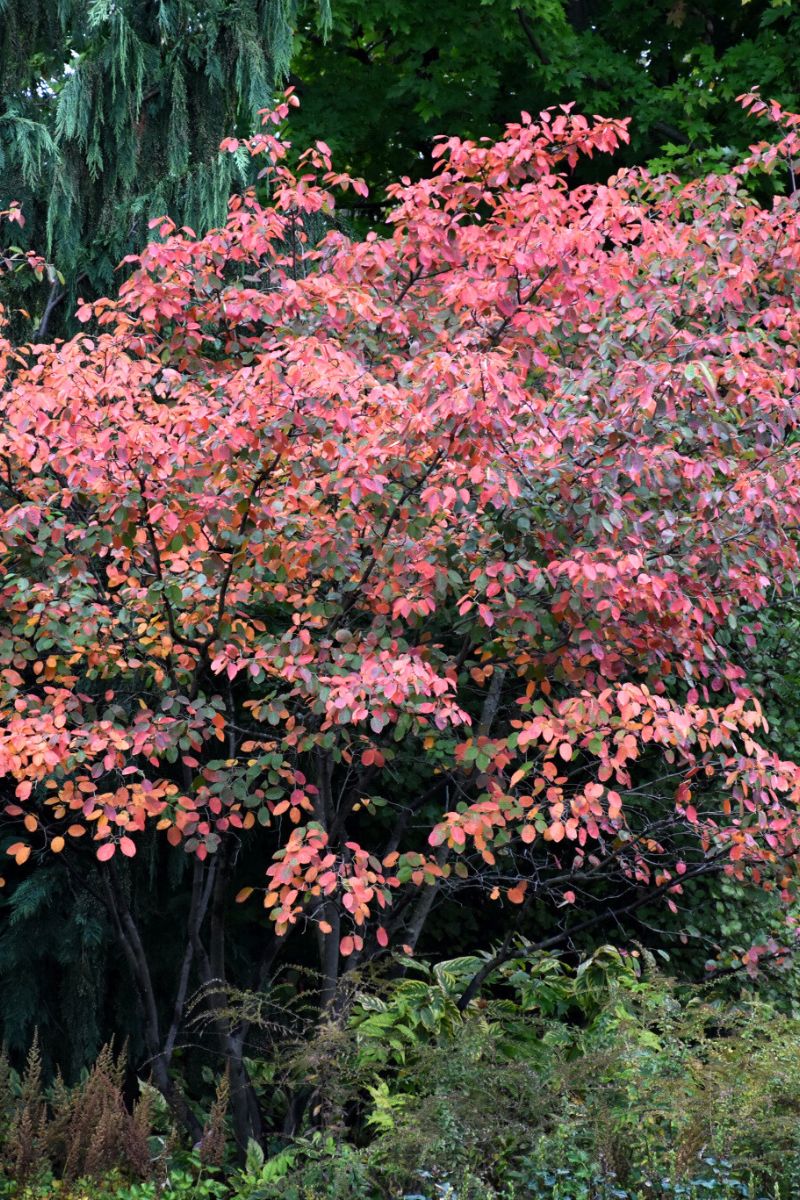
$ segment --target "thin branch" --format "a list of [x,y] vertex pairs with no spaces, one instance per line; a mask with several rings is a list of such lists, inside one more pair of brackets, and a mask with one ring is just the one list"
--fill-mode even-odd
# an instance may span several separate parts
[[[617,918],[629,914],[650,903],[659,895],[667,892],[676,886],[676,880],[672,879],[625,905],[613,908],[609,907],[569,929],[564,930],[527,947],[521,952],[512,946],[508,933],[498,952],[483,965],[470,981],[458,1001],[458,1008],[463,1013],[485,982],[505,961],[519,953],[525,957],[569,943],[577,935],[588,931],[607,921],[611,917]],[[706,860],[680,878],[681,884],[720,869],[728,852],[723,851],[713,858]]]

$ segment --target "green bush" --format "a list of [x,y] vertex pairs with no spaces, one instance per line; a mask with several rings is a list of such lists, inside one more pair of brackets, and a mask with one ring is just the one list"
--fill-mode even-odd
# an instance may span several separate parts
[[792,1194],[800,1162],[800,1022],[751,996],[737,1001],[716,999],[711,991],[679,988],[661,975],[652,959],[603,948],[576,969],[555,958],[512,962],[500,974],[494,996],[456,1022],[450,1004],[477,963],[461,959],[390,985],[382,997],[364,996],[351,1021],[360,1065],[373,1071],[362,1127],[375,1133],[362,1151],[386,1196],[410,1189],[420,1176],[452,1182],[461,1196],[618,1195],[697,1195]]
[[[281,1069],[309,1091],[304,1130],[292,1140],[275,1137],[268,1152],[251,1142],[245,1164],[234,1164],[232,1150],[212,1165],[201,1151],[178,1151],[151,1137],[152,1160],[146,1165],[120,1155],[120,1140],[87,1137],[91,1125],[70,1100],[43,1096],[34,1057],[23,1080],[9,1076],[0,1091],[5,1172],[0,1188],[2,1200],[353,1200],[701,1200],[793,1200],[800,1164],[800,1021],[749,995],[736,999],[705,989],[682,988],[663,976],[649,956],[603,947],[578,967],[558,958],[516,959],[497,973],[492,993],[460,1013],[456,1000],[481,960],[461,958],[432,967],[406,962],[404,977],[377,981],[355,995],[348,1016],[324,1026]],[[104,1095],[98,1129],[119,1111],[119,1093],[96,1081],[120,1068],[108,1053],[75,1095]],[[225,1106],[219,1103],[215,1126],[222,1151]],[[99,1142],[109,1161],[100,1163]]]

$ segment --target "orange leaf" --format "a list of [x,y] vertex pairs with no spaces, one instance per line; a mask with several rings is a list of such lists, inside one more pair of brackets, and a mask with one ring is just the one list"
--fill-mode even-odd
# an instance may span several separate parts
[[56,836],[51,840],[50,847],[51,851],[55,853],[60,853],[63,849],[65,844],[65,840],[63,836]]
[[246,901],[253,892],[254,888],[250,886],[245,886],[235,895],[235,903],[242,903]]
[[507,895],[508,900],[515,904],[519,904],[523,903],[525,897],[525,893],[527,889],[527,881],[521,881],[518,885],[508,890]]

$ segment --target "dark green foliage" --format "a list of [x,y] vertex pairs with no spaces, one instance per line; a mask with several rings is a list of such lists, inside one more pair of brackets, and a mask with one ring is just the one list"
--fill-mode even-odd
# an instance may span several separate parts
[[691,172],[717,168],[754,140],[753,126],[736,107],[734,97],[755,87],[792,105],[800,89],[796,48],[800,35],[798,5],[777,0],[703,0],[695,4],[682,0],[492,0],[466,5],[457,0],[338,0],[333,6],[333,33],[326,43],[310,23],[303,25],[292,66],[303,104],[297,123],[303,134],[326,137],[341,165],[363,174],[374,188],[400,175],[428,172],[430,140],[438,134],[479,137],[495,133],[524,109],[534,113],[551,104],[574,102],[579,112],[632,116],[632,140],[627,160],[640,164],[650,159]]
[[788,759],[800,752],[800,710],[797,699],[800,688],[800,603],[797,596],[789,595],[782,598],[774,597],[768,607],[752,617],[759,630],[757,650],[749,648],[740,637],[737,643],[738,658],[748,675],[748,680],[753,688],[762,698],[765,713],[770,723],[771,743],[782,756]]
[[29,1173],[31,1200],[52,1195],[48,1163],[58,1178],[92,1177],[64,1194],[71,1200],[189,1200],[444,1200],[699,1200],[792,1199],[800,1160],[800,1085],[796,1071],[800,1023],[762,1002],[679,986],[659,973],[648,954],[626,955],[607,945],[577,966],[551,956],[507,962],[487,997],[460,1016],[454,1000],[478,960],[465,957],[429,967],[406,962],[407,976],[372,983],[354,994],[349,1018],[320,1027],[288,1065],[314,1086],[302,1129],[291,1139],[275,1137],[264,1150],[252,1142],[240,1166],[223,1149],[227,1081],[223,1079],[205,1127],[215,1141],[212,1165],[204,1143],[188,1154],[151,1137],[152,1167],[144,1161],[144,1137],[153,1120],[148,1091],[133,1116],[121,1105],[121,1065],[107,1049],[77,1088],[42,1089],[35,1051],[22,1081],[0,1059],[0,1107],[14,1115],[0,1155],[6,1163],[37,1138],[42,1169]]
[[115,979],[108,927],[102,911],[86,890],[74,887],[64,867],[56,861],[27,876],[11,891],[4,905],[2,933],[0,937],[0,1006],[3,1040],[17,1061],[24,1055],[38,1026],[48,1068],[52,1067],[52,1055],[57,1052],[62,1068],[71,1079],[96,1058],[104,1039],[100,1028]]
[[723,999],[709,989],[680,988],[659,973],[649,955],[623,955],[606,946],[576,968],[551,957],[507,963],[491,994],[460,1019],[452,1003],[474,963],[462,959],[387,985],[381,998],[372,993],[359,998],[351,1024],[354,1047],[336,1047],[338,1061],[369,1097],[360,1113],[367,1139],[362,1155],[382,1196],[414,1191],[436,1196],[435,1181],[451,1183],[461,1197],[520,1197],[661,1196],[792,1194],[800,1161],[800,1090],[793,1065],[800,1045],[800,1023],[757,999]]
[[[94,1062],[103,1044],[113,1037],[128,1043],[131,1066],[147,1073],[143,1043],[141,1012],[129,968],[104,901],[104,892],[90,846],[86,848],[86,860],[77,859],[69,870],[66,861],[53,856],[19,880],[10,879],[0,895],[0,1035],[17,1067],[21,1064],[37,1028],[47,1077],[59,1066],[70,1083]],[[183,948],[181,934],[187,891],[184,887],[187,857],[164,846],[159,856],[154,838],[147,852],[138,857],[121,877],[120,886],[133,904],[147,945],[163,1015],[169,1014]]]
[[[1,0],[0,19],[0,209],[18,199],[28,222],[22,237],[57,266],[66,279],[23,296],[10,295],[9,303],[26,301],[32,317],[19,331],[51,335],[68,324],[77,295],[92,297],[115,290],[115,269],[125,255],[140,250],[148,238],[148,221],[166,213],[200,232],[223,219],[229,195],[250,181],[249,156],[217,153],[222,137],[253,131],[259,124],[258,111],[272,103],[276,83],[286,75],[299,0],[35,0]],[[326,0],[313,12],[326,14]]]

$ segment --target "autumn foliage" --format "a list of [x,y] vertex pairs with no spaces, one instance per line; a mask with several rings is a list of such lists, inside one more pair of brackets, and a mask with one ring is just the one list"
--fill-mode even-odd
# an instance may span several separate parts
[[[748,194],[749,173],[793,149],[795,120],[772,108],[784,140],[733,172],[688,184],[624,169],[603,185],[572,186],[571,171],[582,155],[611,152],[627,137],[626,122],[549,112],[512,126],[497,144],[441,139],[433,178],[391,188],[390,233],[353,241],[335,227],[315,244],[306,236],[309,215],[335,216],[333,193],[362,186],[333,170],[323,143],[298,156],[280,135],[291,95],[248,148],[263,159],[269,206],[249,194],[232,201],[227,225],[201,238],[164,220],[117,298],[80,308],[86,331],[66,344],[2,349],[0,617],[0,764],[12,859],[29,869],[48,852],[94,858],[114,869],[152,827],[196,860],[195,959],[202,964],[209,887],[262,906],[272,962],[308,926],[316,926],[326,999],[333,999],[342,969],[390,944],[415,945],[432,900],[471,903],[482,893],[519,922],[531,897],[592,914],[610,887],[622,908],[647,887],[673,905],[689,879],[714,868],[792,893],[800,774],[773,751],[744,668],[729,647],[757,644],[759,611],[770,593],[797,580],[800,477],[795,430],[800,373],[800,221],[795,197],[761,209]],[[259,846],[261,870],[236,873],[241,845]]]

